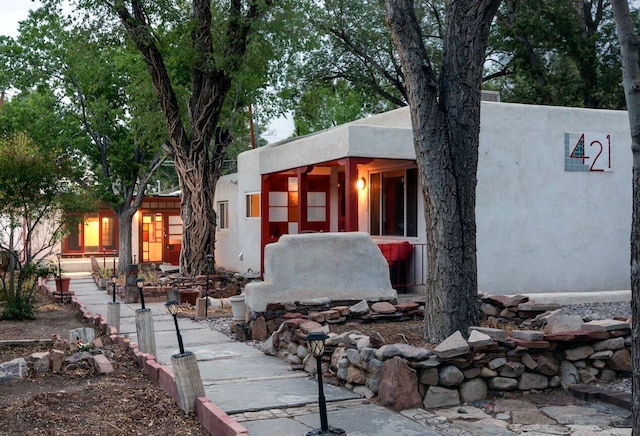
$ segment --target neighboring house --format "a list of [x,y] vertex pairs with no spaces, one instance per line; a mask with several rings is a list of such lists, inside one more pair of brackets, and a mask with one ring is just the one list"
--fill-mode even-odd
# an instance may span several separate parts
[[[178,266],[181,246],[182,232],[182,220],[180,216],[180,197],[176,194],[170,195],[159,195],[144,198],[139,209],[133,218],[132,237],[133,256],[137,262],[150,263],[170,263]],[[91,256],[111,258],[119,252],[118,242],[119,234],[117,217],[111,209],[101,208],[98,212],[84,215],[84,221],[62,241],[61,251],[64,258],[86,258]]]
[[[626,112],[615,111],[482,102],[476,214],[479,290],[498,294],[526,292],[629,290],[629,278],[632,170],[629,126]],[[426,238],[423,201],[418,180],[408,108],[401,108],[314,134],[265,146],[242,153],[238,158],[238,173],[222,177],[217,186],[216,197],[218,217],[216,265],[235,271],[261,271],[264,246],[278,240],[279,235],[306,232],[366,231],[379,244],[391,265],[392,283],[399,285],[423,285],[426,279],[424,271]],[[411,249],[396,251],[405,240],[412,245]]]

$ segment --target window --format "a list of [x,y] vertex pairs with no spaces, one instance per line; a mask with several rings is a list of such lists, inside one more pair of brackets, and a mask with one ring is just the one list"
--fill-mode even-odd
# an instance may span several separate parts
[[251,194],[246,194],[246,218],[256,218],[260,217],[260,198],[261,198],[259,193],[255,193]]
[[413,237],[417,236],[417,168],[370,174],[370,234],[381,236],[398,236]]
[[220,230],[229,229],[229,220],[228,201],[218,202],[218,226]]

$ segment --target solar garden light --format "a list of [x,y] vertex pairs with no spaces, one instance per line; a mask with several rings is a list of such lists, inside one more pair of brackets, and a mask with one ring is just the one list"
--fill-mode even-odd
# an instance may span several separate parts
[[116,282],[117,278],[116,274],[111,276],[112,290],[112,302],[108,302],[107,313],[107,324],[109,327],[113,326],[116,330],[120,331],[120,304],[116,300]]
[[136,327],[138,342],[138,347],[140,351],[151,354],[155,356],[156,354],[155,335],[154,330],[153,319],[151,309],[145,308],[143,288],[144,284],[144,279],[140,278],[136,280],[136,284],[139,291],[141,302],[141,308],[135,311],[136,317]]
[[185,352],[181,334],[180,333],[177,317],[179,302],[172,300],[165,303],[168,313],[173,316],[179,347],[179,354],[172,355],[171,359],[179,402],[181,409],[187,414],[194,412],[197,406],[197,398],[206,396],[201,379],[196,355],[189,351]]
[[141,302],[141,309],[145,309],[144,295],[143,290],[144,283],[144,279],[140,278],[139,277],[136,281],[137,287],[138,288]]
[[58,264],[58,269],[57,273],[58,285],[60,289],[60,294],[61,304],[64,304],[63,291],[62,282],[62,278],[61,273],[62,275],[61,262],[61,253],[57,253],[56,255]]
[[174,319],[174,322],[178,341],[180,354],[185,354],[182,337],[180,332],[178,323],[177,318],[178,309],[179,305],[177,301],[173,300],[164,304],[167,309],[168,313],[172,315]]
[[205,304],[205,318],[208,318],[208,311],[209,289],[209,277],[214,258],[212,254],[207,254],[206,257],[206,281]]
[[329,427],[327,417],[326,402],[323,389],[322,372],[322,365],[321,360],[324,353],[325,341],[330,337],[326,334],[321,332],[312,332],[308,334],[306,339],[309,344],[311,351],[317,362],[317,375],[319,396],[318,399],[321,424],[321,428],[313,430],[305,434],[307,436],[340,435],[347,435],[343,430]]

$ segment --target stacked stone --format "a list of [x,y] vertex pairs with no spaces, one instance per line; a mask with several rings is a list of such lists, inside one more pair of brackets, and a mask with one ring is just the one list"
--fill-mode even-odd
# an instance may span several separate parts
[[510,296],[503,296],[481,295],[479,298],[479,308],[481,315],[486,316],[489,321],[514,324],[519,325],[524,322],[529,325],[542,325],[537,317],[550,311],[556,310],[560,308],[560,304],[550,303],[537,303],[530,301],[528,297],[522,295]]
[[[488,391],[535,391],[557,387],[568,387],[576,383],[608,382],[619,372],[631,372],[631,350],[630,323],[626,320],[604,320],[581,323],[577,330],[566,330],[572,327],[571,319],[566,316],[552,318],[547,331],[513,330],[509,336],[505,330],[471,326],[467,340],[458,331],[432,350],[401,344],[381,344],[379,338],[366,336],[355,330],[338,335],[332,333],[326,343],[326,366],[351,389],[367,398],[377,395],[381,404],[397,410],[422,406],[426,408],[454,406],[485,398]],[[283,322],[280,328],[267,342],[265,351],[302,366],[309,372],[315,372],[315,363],[310,359],[305,340],[310,331],[328,331],[328,326],[307,320],[301,315]]]
[[333,301],[327,298],[318,298],[292,303],[272,303],[268,304],[265,312],[253,313],[250,325],[252,340],[263,340],[279,328],[282,323],[293,317],[303,317],[319,323],[337,324],[348,321],[362,323],[410,320],[423,317],[425,311],[415,302],[394,304],[388,301],[368,302],[364,300],[360,301],[349,300]]

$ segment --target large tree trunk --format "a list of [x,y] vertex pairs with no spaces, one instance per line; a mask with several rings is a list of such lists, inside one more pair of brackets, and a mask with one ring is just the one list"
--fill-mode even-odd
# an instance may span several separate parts
[[633,157],[633,182],[632,215],[630,255],[630,272],[632,296],[631,300],[632,316],[632,394],[633,430],[633,436],[640,435],[640,348],[639,344],[640,332],[640,41],[635,31],[627,0],[613,0],[612,4],[621,50],[621,60],[623,72],[623,85],[630,124],[632,153]]
[[446,10],[447,20],[442,63],[438,81],[424,46],[412,0],[385,0],[386,14],[393,41],[398,50],[404,72],[411,114],[417,163],[424,200],[427,235],[428,263],[427,295],[425,317],[425,338],[433,342],[441,341],[458,329],[465,335],[469,326],[478,322],[475,199],[479,136],[482,69],[490,24],[501,0],[473,0],[449,2]]
[[118,262],[117,268],[118,272],[122,273],[126,272],[127,266],[133,264],[132,255],[132,219],[138,207],[128,207],[126,208],[119,208],[115,210],[118,219],[119,239]]

